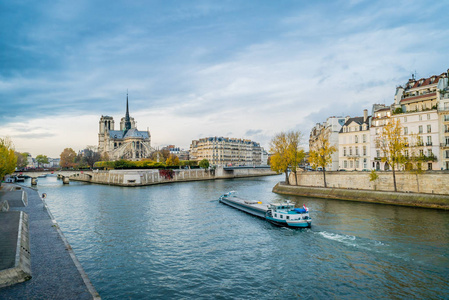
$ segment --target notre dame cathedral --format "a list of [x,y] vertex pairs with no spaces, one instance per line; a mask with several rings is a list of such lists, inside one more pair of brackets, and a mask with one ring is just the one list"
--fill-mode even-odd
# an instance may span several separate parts
[[107,154],[110,160],[126,159],[131,160],[138,160],[149,157],[154,150],[151,146],[151,136],[149,131],[139,131],[136,127],[134,118],[129,116],[128,96],[127,94],[126,107],[126,112],[125,117],[120,120],[120,130],[114,130],[114,119],[110,116],[101,116],[99,123],[99,141],[98,150],[102,155]]

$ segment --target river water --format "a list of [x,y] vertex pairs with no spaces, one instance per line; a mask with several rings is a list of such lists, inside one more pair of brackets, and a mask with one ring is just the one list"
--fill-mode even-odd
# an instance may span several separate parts
[[[449,212],[436,210],[278,195],[271,192],[273,186],[283,179],[283,175],[246,179],[203,181],[130,188],[88,184],[75,182],[65,185],[54,177],[39,178],[39,193],[46,193],[49,207],[92,282],[103,299],[252,299],[399,298],[444,299],[449,297]],[[237,191],[240,197],[261,200],[265,203],[289,198],[299,206],[308,205],[313,222],[311,229],[295,229],[281,228],[217,202],[220,195],[231,190]]]

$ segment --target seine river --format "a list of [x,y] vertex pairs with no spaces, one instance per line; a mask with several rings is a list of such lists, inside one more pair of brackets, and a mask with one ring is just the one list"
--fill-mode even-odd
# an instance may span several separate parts
[[[74,182],[64,185],[54,177],[39,178],[39,193],[47,193],[46,201],[86,272],[103,299],[261,299],[392,298],[449,299],[449,212],[445,211],[277,195],[271,192],[273,186],[285,177],[281,176],[168,184],[147,187],[129,188],[87,184]],[[265,203],[289,198],[299,206],[305,204],[309,207],[313,221],[311,229],[294,229],[281,228],[217,202],[219,195],[234,189],[243,198],[261,200]]]

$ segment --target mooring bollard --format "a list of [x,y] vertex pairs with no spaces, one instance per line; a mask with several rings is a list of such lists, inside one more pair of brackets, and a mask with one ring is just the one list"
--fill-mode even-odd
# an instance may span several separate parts
[[31,185],[37,185],[37,180],[38,182],[37,178],[33,178],[35,177],[31,178]]

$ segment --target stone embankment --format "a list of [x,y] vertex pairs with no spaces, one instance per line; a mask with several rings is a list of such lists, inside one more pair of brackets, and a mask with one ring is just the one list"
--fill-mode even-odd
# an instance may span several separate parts
[[62,233],[44,201],[36,190],[11,184],[1,184],[0,189],[0,205],[2,209],[0,213],[0,299],[100,299],[99,295],[88,278],[76,257],[70,245]]
[[238,178],[274,175],[277,174],[268,168],[260,168],[248,167],[246,168],[218,168],[214,170],[195,169],[183,170],[173,170],[173,172],[162,172],[158,170],[115,170],[83,172],[78,172],[70,176],[70,180],[88,182],[92,183],[122,186],[142,186],[167,183],[193,181]]
[[440,209],[449,210],[449,195],[424,194],[420,193],[413,193],[391,192],[349,189],[297,186],[279,183],[272,189],[275,193],[307,197],[320,198],[324,198],[350,201],[365,202],[387,204],[404,206],[408,206]]
[[396,176],[398,192],[394,192],[393,180],[391,172],[378,172],[379,177],[374,181],[370,181],[369,172],[326,172],[326,178],[327,188],[322,187],[324,184],[322,172],[298,172],[296,180],[293,173],[290,175],[288,184],[278,184],[273,188],[273,192],[284,194],[295,195],[307,197],[328,198],[342,200],[356,201],[420,207],[433,208],[449,210],[449,173],[442,171],[435,171],[419,174],[404,172],[398,172]]

